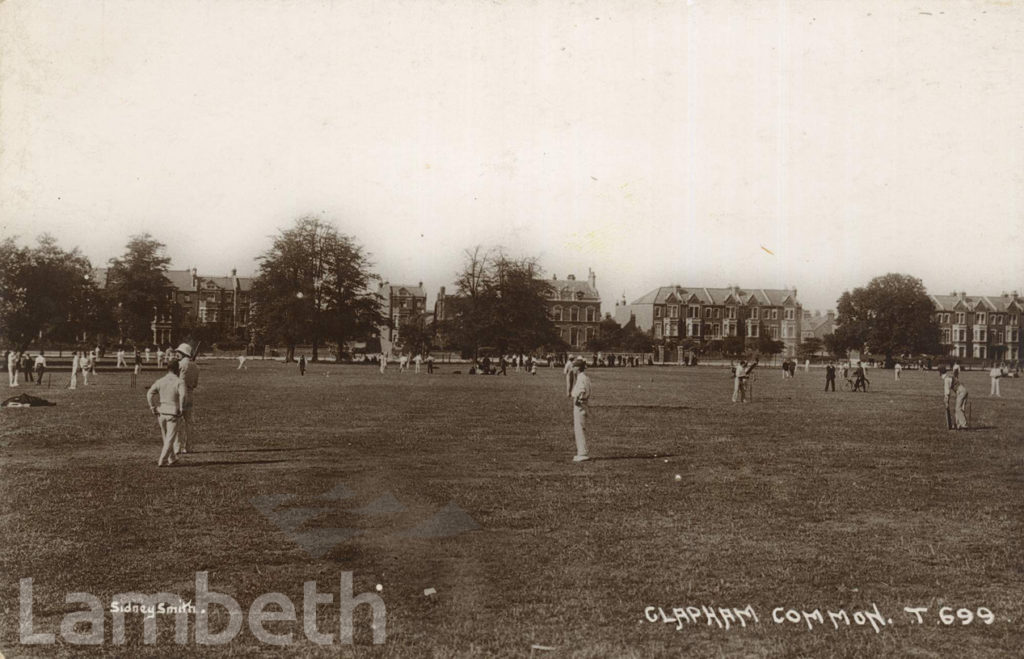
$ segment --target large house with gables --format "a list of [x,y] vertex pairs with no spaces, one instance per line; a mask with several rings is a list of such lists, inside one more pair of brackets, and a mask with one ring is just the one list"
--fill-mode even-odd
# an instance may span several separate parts
[[427,295],[421,281],[417,285],[403,284],[395,284],[385,281],[379,286],[378,295],[382,302],[381,313],[390,320],[389,324],[380,327],[379,331],[382,351],[389,354],[400,349],[402,344],[401,335],[402,328],[415,317],[426,313],[426,301]]
[[1024,318],[1024,299],[1016,292],[995,296],[969,296],[964,292],[955,292],[948,295],[930,295],[935,306],[934,317],[940,328],[940,341],[950,356],[973,359],[997,361],[1018,361],[1024,353],[1024,337],[1021,332],[1021,323]]
[[[185,270],[168,270],[164,272],[165,278],[169,280],[173,288],[167,305],[156,310],[151,325],[153,344],[161,346],[179,343],[194,328],[213,328],[218,335],[240,339],[246,337],[251,311],[251,299],[250,295],[253,279],[249,277],[239,277],[233,268],[230,276],[216,276],[198,275],[196,267]],[[102,289],[106,285],[107,268],[100,268],[93,271],[93,278]]]
[[764,335],[784,343],[784,356],[795,356],[802,334],[801,329],[803,314],[795,289],[747,289],[736,286],[721,288],[672,286],[658,287],[628,305],[624,299],[616,305],[615,319],[621,326],[633,320],[636,327],[651,334],[653,340],[679,342],[687,340],[702,344],[731,337],[741,337],[755,340]]
[[584,348],[591,339],[597,338],[601,319],[601,300],[596,285],[596,275],[592,270],[588,270],[588,280],[578,280],[571,274],[565,279],[554,278],[548,281],[550,289],[547,305],[548,313],[563,341],[573,349],[578,350]]

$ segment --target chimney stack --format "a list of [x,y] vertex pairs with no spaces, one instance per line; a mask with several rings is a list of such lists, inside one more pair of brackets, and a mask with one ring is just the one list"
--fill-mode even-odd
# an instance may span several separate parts
[[575,275],[573,274],[569,274],[566,278],[570,281],[575,281]]
[[596,289],[596,275],[592,269],[588,268],[588,282],[591,288]]

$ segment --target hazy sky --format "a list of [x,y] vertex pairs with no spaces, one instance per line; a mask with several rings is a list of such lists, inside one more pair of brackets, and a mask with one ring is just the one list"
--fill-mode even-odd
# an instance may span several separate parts
[[194,266],[209,274],[252,273],[272,234],[306,213],[332,220],[371,251],[378,272],[393,282],[426,282],[432,300],[438,286],[451,282],[466,247],[501,244],[513,254],[538,256],[550,277],[595,270],[606,312],[624,293],[630,300],[661,284],[797,288],[805,308],[831,308],[841,292],[892,270],[919,276],[933,293],[1024,291],[1024,84],[1024,2],[782,1],[578,2],[556,1],[132,1],[6,0],[0,8],[0,233],[29,239],[46,230],[100,264],[121,253],[128,234],[148,231],[167,245],[175,268]]

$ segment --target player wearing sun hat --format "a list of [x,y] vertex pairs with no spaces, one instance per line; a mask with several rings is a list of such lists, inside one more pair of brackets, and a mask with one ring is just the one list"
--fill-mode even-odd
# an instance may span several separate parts
[[591,384],[590,379],[586,372],[586,361],[581,358],[573,361],[573,370],[576,374],[575,381],[572,386],[571,395],[573,402],[574,432],[577,451],[573,461],[577,462],[589,460],[589,456],[586,441],[585,426],[591,392]]
[[195,430],[193,422],[194,392],[199,382],[199,372],[194,360],[194,349],[187,343],[181,343],[176,350],[179,362],[179,377],[185,384],[186,394],[182,404],[181,420],[175,442],[174,450],[176,454],[180,453],[187,454],[194,444],[195,436]]

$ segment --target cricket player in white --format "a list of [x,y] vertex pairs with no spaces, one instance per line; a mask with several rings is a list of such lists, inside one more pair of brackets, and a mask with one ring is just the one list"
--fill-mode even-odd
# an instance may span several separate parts
[[119,349],[116,354],[116,368],[128,367],[125,359],[125,352],[123,349]]
[[179,376],[179,363],[172,359],[168,364],[168,372],[154,383],[147,392],[147,401],[151,410],[158,420],[163,442],[162,449],[156,466],[170,466],[176,463],[173,447],[177,441],[184,400],[187,394],[185,383]]
[[194,362],[191,345],[182,342],[176,350],[179,357],[179,377],[184,382],[186,390],[182,405],[181,417],[174,449],[176,453],[187,454],[192,447],[194,440],[193,409],[194,405],[194,391],[198,385],[199,379],[198,369]]
[[589,376],[585,373],[586,365],[584,359],[577,359],[573,366],[578,372],[570,394],[573,400],[574,420],[574,431],[577,451],[573,461],[578,462],[589,460],[585,430],[589,401],[591,393],[591,384]]
[[9,387],[15,387],[19,386],[17,380],[17,370],[18,358],[17,353],[12,349],[8,354],[7,365],[9,376]]
[[995,365],[990,370],[990,377],[991,381],[990,392],[990,396],[1001,397],[1000,388],[1000,379],[1003,375],[1002,367]]
[[79,362],[80,368],[83,378],[83,384],[87,386],[89,383],[89,374],[92,367],[91,364],[91,357],[89,352],[82,352],[82,356]]
[[246,362],[247,358],[244,353],[238,356],[238,360],[239,364],[236,370],[247,370]]
[[80,368],[80,359],[79,352],[75,351],[73,354],[71,367],[72,371],[69,387],[71,389],[77,389],[77,374]]
[[899,382],[902,370],[902,366],[900,362],[896,362],[894,366],[894,380]]
[[380,373],[383,374],[385,373],[387,367],[387,363],[388,357],[383,351],[380,355]]
[[151,363],[151,354],[150,349],[147,345],[144,352],[145,356],[145,360],[147,364]]
[[414,373],[419,374],[421,369],[421,365],[423,361],[422,355],[418,354],[413,358],[414,364]]

